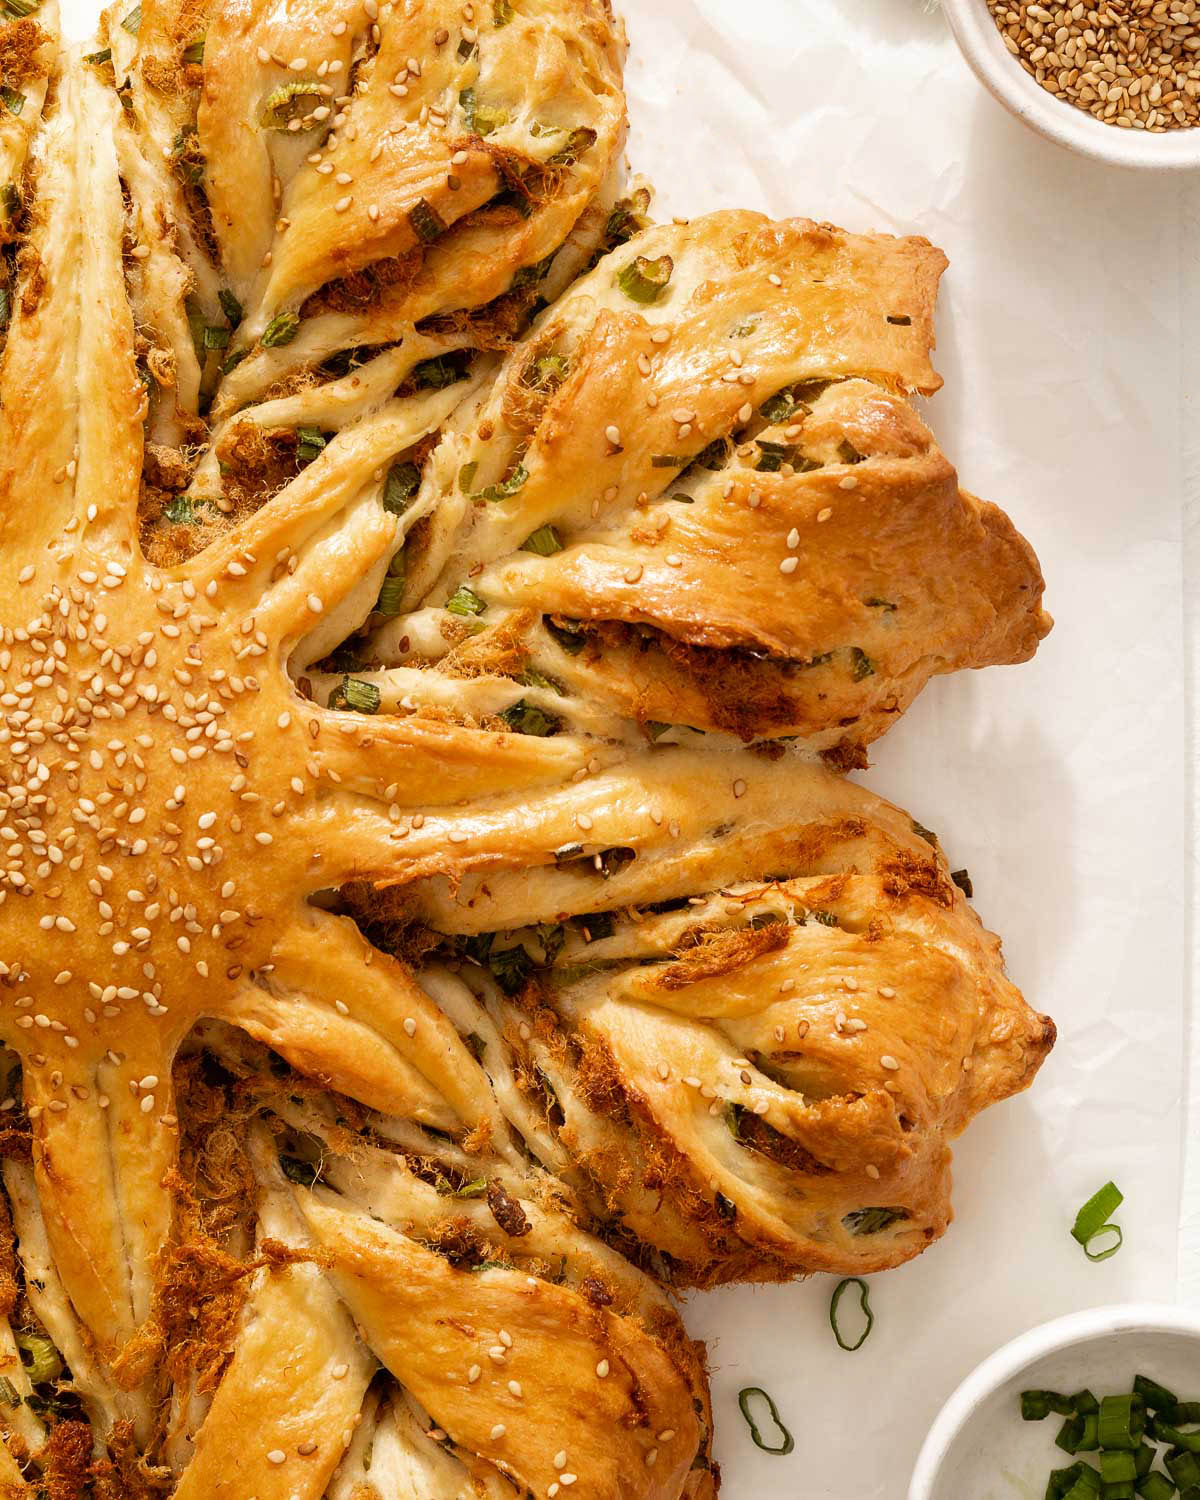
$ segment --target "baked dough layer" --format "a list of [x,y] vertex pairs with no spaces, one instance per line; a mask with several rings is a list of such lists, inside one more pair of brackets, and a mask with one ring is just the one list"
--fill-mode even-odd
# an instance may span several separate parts
[[1026,1006],[928,830],[843,776],[935,673],[1025,660],[1049,627],[1036,557],[1001,511],[968,495],[909,400],[938,386],[929,358],[940,253],[927,244],[736,212],[654,227],[645,190],[621,183],[623,35],[604,0],[338,1],[152,0],[108,13],[94,51],[61,50],[51,1],[0,24],[3,82],[24,101],[0,117],[7,300],[0,377],[0,1145],[0,1495],[205,1500],[709,1499],[718,1487],[703,1353],[680,1323],[673,1287],[891,1267],[921,1251],[949,1222],[949,1143],[980,1109],[1027,1086],[1053,1041],[1053,1024]]

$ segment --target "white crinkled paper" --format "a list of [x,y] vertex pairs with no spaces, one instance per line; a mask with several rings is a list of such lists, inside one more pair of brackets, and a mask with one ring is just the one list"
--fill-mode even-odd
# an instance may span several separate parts
[[[1033,664],[936,680],[884,743],[863,779],[938,831],[953,862],[971,869],[978,912],[1004,936],[1010,971],[1034,1005],[1057,1018],[1061,1041],[1031,1094],[996,1108],[975,1123],[956,1151],[956,1225],[916,1264],[871,1280],[875,1333],[855,1356],[835,1347],[826,1316],[834,1279],[692,1297],[688,1322],[709,1343],[725,1500],[901,1500],[920,1440],[945,1395],[988,1351],[1031,1324],[1081,1306],[1130,1298],[1171,1300],[1176,1294],[1183,1058],[1183,832],[1179,321],[1182,242],[1178,183],[1104,168],[1041,141],[984,94],[958,55],[942,17],[916,0],[627,0],[632,165],[658,184],[660,212],[688,215],[731,205],[834,221],[851,229],[926,234],[950,255],[937,321],[945,388],[923,411],[968,487],[1004,506],[1038,549],[1057,626]],[[1103,1265],[1089,1265],[1067,1232],[1076,1207],[1110,1176],[1126,1190],[1124,1251]],[[743,1385],[766,1386],[797,1438],[789,1458],[769,1458],[753,1448],[736,1406]],[[95,14],[90,0],[65,0],[67,31],[84,36]]]

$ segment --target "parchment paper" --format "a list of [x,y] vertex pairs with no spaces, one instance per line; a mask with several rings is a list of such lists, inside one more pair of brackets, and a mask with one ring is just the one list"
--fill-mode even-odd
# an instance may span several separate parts
[[[918,1263],[871,1281],[876,1330],[858,1355],[838,1350],[826,1319],[834,1279],[692,1297],[690,1327],[710,1342],[725,1500],[900,1500],[926,1426],[955,1383],[999,1343],[1036,1322],[1077,1307],[1125,1298],[1173,1299],[1176,1293],[1183,1064],[1183,827],[1179,325],[1182,240],[1177,182],[1106,169],[1039,140],[983,93],[959,57],[941,15],[915,0],[625,0],[630,37],[631,163],[658,183],[660,208],[683,216],[729,205],[831,220],[854,229],[925,233],[951,256],[938,323],[944,389],[924,411],[967,486],[1005,506],[1039,550],[1058,624],[1033,664],[936,681],[880,747],[865,780],[938,831],[955,864],[969,867],[983,920],[1004,935],[1011,973],[1035,1004],[1057,1018],[1061,1040],[1032,1094],[985,1114],[957,1148],[957,1224]],[[1090,1265],[1067,1233],[1076,1207],[1110,1176],[1126,1191],[1124,1250],[1104,1265]],[[735,1396],[748,1383],[771,1390],[798,1441],[789,1458],[769,1458],[752,1447]],[[88,0],[67,0],[67,30],[86,35],[96,8]]]

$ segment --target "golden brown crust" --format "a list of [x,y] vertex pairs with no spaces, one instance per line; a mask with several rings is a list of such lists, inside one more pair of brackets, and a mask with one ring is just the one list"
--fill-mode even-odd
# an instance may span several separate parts
[[408,1],[148,0],[109,12],[95,52],[61,58],[47,0],[35,20],[0,21],[0,73],[26,104],[1,118],[9,323],[0,360],[0,1165],[0,1369],[18,1400],[0,1402],[0,1493],[70,1500],[520,1500],[713,1500],[718,1486],[704,1352],[689,1340],[667,1287],[898,1265],[941,1233],[949,1220],[949,1144],[979,1110],[1027,1086],[1054,1037],[1005,978],[1000,956],[923,829],[831,768],[854,765],[934,673],[1026,659],[1048,627],[1036,558],[1002,512],[969,496],[907,398],[938,386],[929,358],[941,254],[929,244],[735,212],[652,228],[643,191],[619,199],[624,37],[605,0]]

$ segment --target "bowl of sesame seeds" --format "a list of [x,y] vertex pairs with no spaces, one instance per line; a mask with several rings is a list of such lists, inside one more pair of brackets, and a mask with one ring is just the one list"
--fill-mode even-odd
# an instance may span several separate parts
[[968,63],[990,92],[1014,114],[1048,138],[1084,154],[1117,165],[1163,169],[1200,168],[1200,0],[990,0],[942,0],[954,36]]

